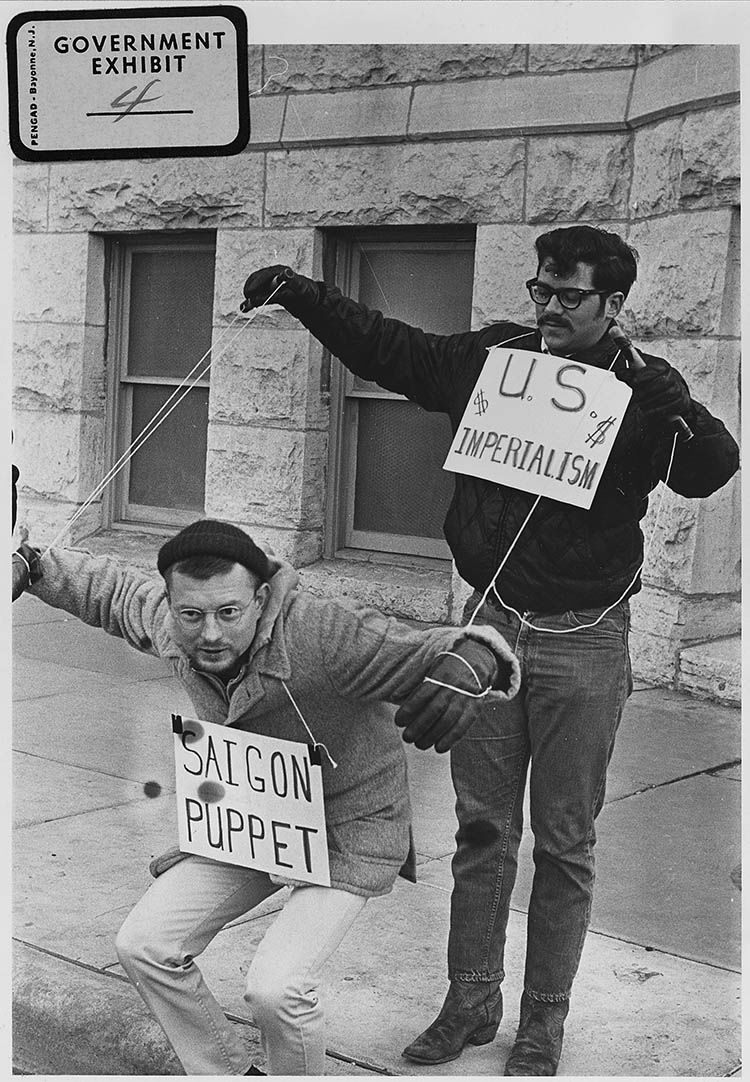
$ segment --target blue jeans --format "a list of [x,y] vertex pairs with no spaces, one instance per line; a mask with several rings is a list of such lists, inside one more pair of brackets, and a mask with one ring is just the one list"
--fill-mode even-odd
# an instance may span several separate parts
[[[527,628],[516,616],[485,603],[475,623],[495,625],[519,657],[522,676],[521,691],[508,703],[484,707],[469,732],[450,752],[459,828],[454,859],[448,961],[449,979],[476,982],[502,981],[506,929],[522,831],[523,796],[530,761],[530,805],[535,867],[528,917],[525,989],[533,998],[551,1001],[567,1000],[578,967],[590,915],[594,881],[595,818],[603,806],[606,774],[623,708],[633,686],[628,649],[629,605],[622,601],[594,627],[568,634],[552,634]],[[546,628],[565,629],[593,622],[602,609],[555,614],[523,613],[528,622]],[[480,598],[475,594],[468,602],[464,615],[467,620]]]

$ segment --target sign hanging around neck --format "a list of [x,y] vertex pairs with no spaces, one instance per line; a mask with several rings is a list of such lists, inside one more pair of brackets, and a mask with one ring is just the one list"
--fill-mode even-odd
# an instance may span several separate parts
[[330,885],[322,774],[319,759],[308,744],[271,737],[209,722],[183,719],[175,715],[173,721],[178,828],[181,851],[207,857],[222,862],[252,868],[299,883]]
[[488,356],[471,395],[443,466],[445,470],[473,476],[584,508],[590,508],[632,392],[608,370],[547,354],[495,346],[488,350]]

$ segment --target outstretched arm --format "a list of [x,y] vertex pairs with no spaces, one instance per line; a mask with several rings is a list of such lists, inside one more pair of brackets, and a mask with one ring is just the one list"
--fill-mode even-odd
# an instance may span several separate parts
[[477,714],[477,704],[485,699],[498,702],[513,698],[520,685],[520,665],[502,636],[493,627],[440,627],[423,630],[410,627],[371,608],[322,602],[302,596],[293,609],[293,616],[320,645],[322,665],[339,694],[355,699],[378,699],[402,706],[395,719],[405,729],[404,738],[422,749],[434,746],[439,751],[446,751],[465,733]]
[[[476,354],[473,332],[448,335],[432,334],[382,314],[344,296],[338,289],[295,273],[291,268],[278,265],[254,271],[244,285],[245,300],[241,307],[245,312],[269,302],[282,305],[296,318],[351,371],[392,391],[404,395],[427,410],[449,412],[455,405],[457,376]],[[481,353],[480,364],[486,358]]]
[[513,698],[520,686],[520,669],[518,661],[503,637],[492,628],[480,627],[473,629],[481,638],[467,637],[458,641],[454,646],[436,659],[421,684],[400,707],[395,716],[395,723],[403,729],[403,740],[421,749],[433,747],[439,752],[446,752],[466,733],[478,715],[481,702],[493,692],[502,692],[505,699]]
[[40,577],[28,588],[29,592],[53,607],[65,610],[83,621],[125,641],[139,651],[160,654],[158,638],[167,636],[163,629],[167,612],[167,604],[163,581],[152,578],[134,568],[126,567],[107,557],[98,557],[78,550],[51,548],[39,558]]
[[33,582],[37,581],[41,574],[39,567],[38,553],[30,546],[24,542],[12,553],[11,561],[12,565],[12,601],[16,600]]

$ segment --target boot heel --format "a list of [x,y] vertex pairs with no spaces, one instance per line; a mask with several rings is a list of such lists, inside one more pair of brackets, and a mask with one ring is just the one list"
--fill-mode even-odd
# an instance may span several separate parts
[[497,1033],[499,1026],[499,1022],[492,1022],[475,1030],[468,1039],[468,1043],[475,1045],[483,1045],[493,1041]]

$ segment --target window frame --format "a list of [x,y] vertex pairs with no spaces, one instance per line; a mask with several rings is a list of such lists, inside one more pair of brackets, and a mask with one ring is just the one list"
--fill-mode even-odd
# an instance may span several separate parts
[[[421,563],[446,565],[452,559],[449,547],[444,538],[433,538],[354,529],[354,521],[359,413],[355,403],[367,399],[408,402],[404,396],[377,387],[357,388],[355,376],[339,363],[331,368],[329,479],[326,524],[326,555],[330,558],[347,558],[364,560]],[[375,227],[368,229],[331,231],[326,239],[333,252],[329,253],[327,264],[331,269],[331,277],[346,296],[357,297],[359,288],[359,268],[363,254],[372,249],[402,250],[406,247],[428,246],[432,250],[457,251],[476,251],[475,226],[439,227]],[[382,309],[388,315],[387,300]]]
[[[143,233],[108,235],[108,260],[107,369],[110,374],[107,396],[107,460],[111,469],[116,467],[125,451],[131,444],[133,397],[133,388],[137,385],[178,387],[185,377],[137,376],[128,374],[129,321],[131,290],[132,258],[134,254],[148,252],[216,250],[216,231],[191,231],[170,233]],[[158,507],[130,502],[128,498],[130,483],[130,459],[117,472],[103,493],[103,519],[109,528],[146,532],[159,532],[165,527],[180,527],[190,524],[203,510]],[[209,377],[194,381],[193,387],[209,390]],[[213,343],[213,315],[210,338]]]

